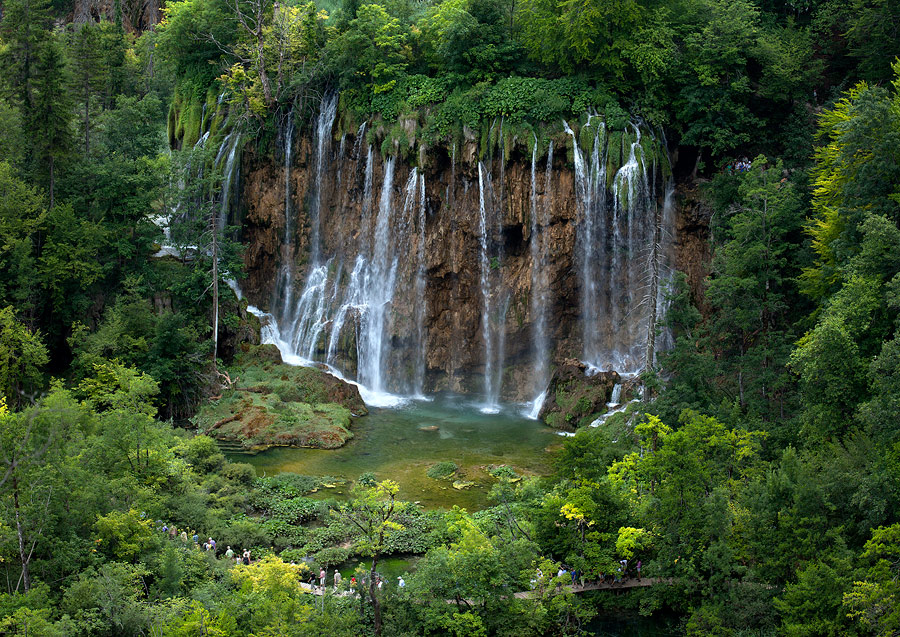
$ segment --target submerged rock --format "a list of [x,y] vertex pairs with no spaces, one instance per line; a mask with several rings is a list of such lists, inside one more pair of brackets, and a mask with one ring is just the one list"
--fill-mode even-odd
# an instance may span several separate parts
[[607,403],[611,396],[613,388],[621,379],[616,371],[600,372],[588,377],[586,365],[578,360],[567,359],[556,368],[550,383],[546,399],[538,417],[550,426],[572,432],[577,428],[588,424],[607,410]]
[[439,430],[439,426],[435,425],[423,425],[419,427],[418,428],[419,431],[428,432],[435,432]]

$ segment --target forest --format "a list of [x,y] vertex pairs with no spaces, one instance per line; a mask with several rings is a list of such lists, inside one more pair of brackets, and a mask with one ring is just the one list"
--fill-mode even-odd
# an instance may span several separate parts
[[[900,0],[0,0],[0,634],[33,636],[500,635],[889,636],[900,630]],[[291,132],[296,122],[306,170],[313,171],[317,120],[330,95],[335,98],[335,147],[354,134],[385,167],[457,165],[456,149],[475,148],[473,187],[481,192],[486,166],[522,163],[534,156],[575,176],[597,119],[621,141],[620,171],[645,131],[654,131],[653,169],[670,181],[695,269],[671,274],[664,306],[649,328],[669,343],[641,365],[626,406],[602,420],[591,408],[548,453],[548,471],[522,471],[504,464],[489,469],[482,507],[424,506],[388,473],[337,476],[266,472],[213,436],[208,416],[240,387],[258,405],[259,386],[275,387],[276,406],[341,402],[326,415],[346,429],[366,426],[357,406],[260,376],[274,354],[240,289],[260,250],[237,209],[247,208],[249,172],[233,185],[223,156],[243,152],[239,165],[277,165],[284,222],[290,225]],[[320,212],[307,201],[294,206],[302,255],[281,245],[299,271],[318,261],[305,233]],[[437,227],[438,186],[422,186],[422,218]],[[428,469],[428,480],[448,480],[458,468],[450,456]],[[398,556],[415,560],[408,569],[377,583],[385,563]],[[509,250],[525,256],[529,233],[504,230]],[[322,596],[307,584],[322,568],[330,583]],[[481,276],[506,266],[483,250]],[[608,590],[577,591],[576,580],[609,582]],[[359,563],[336,584],[332,573]]]

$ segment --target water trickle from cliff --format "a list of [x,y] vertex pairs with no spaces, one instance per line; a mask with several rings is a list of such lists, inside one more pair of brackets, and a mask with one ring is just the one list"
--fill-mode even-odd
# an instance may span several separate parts
[[284,186],[284,231],[281,248],[281,261],[276,280],[276,293],[281,292],[282,313],[289,313],[293,305],[293,273],[294,269],[292,240],[293,224],[293,211],[291,191],[291,169],[292,165],[294,124],[293,109],[288,112],[286,124],[283,128]]
[[359,352],[358,357],[359,381],[373,391],[381,393],[385,392],[384,365],[386,321],[392,300],[397,261],[392,255],[391,236],[392,218],[392,192],[395,160],[391,157],[384,161],[384,174],[375,228],[372,241],[372,257],[364,302],[365,311],[361,321],[360,337],[358,342]]
[[[666,281],[659,277],[660,267],[665,271],[670,257],[672,218],[658,212],[656,185],[657,166],[645,156],[643,132],[639,124],[631,124],[625,131],[612,133],[590,115],[585,126],[594,132],[591,148],[579,148],[577,133],[564,121],[564,129],[572,139],[578,221],[577,240],[583,351],[583,360],[593,369],[614,369],[622,373],[634,373],[644,368],[648,359],[648,349],[658,349],[653,338]],[[608,158],[621,157],[624,161],[615,173],[607,177]]]
[[418,175],[418,186],[419,194],[417,212],[417,262],[415,288],[416,308],[416,332],[417,340],[415,374],[413,391],[417,397],[422,397],[424,393],[424,382],[426,363],[426,351],[427,345],[426,338],[425,321],[427,313],[426,290],[427,281],[425,248],[426,198],[424,173]]
[[310,219],[312,227],[310,233],[310,262],[317,265],[320,261],[320,212],[322,196],[321,187],[323,180],[324,171],[327,166],[329,145],[332,130],[337,111],[338,97],[337,92],[325,96],[321,104],[316,129],[316,179],[313,185],[314,195],[310,204]]
[[215,165],[221,167],[222,179],[220,194],[220,210],[217,222],[219,232],[224,231],[229,218],[232,193],[239,171],[238,151],[242,136],[236,131],[232,131],[224,139],[215,159]]
[[[601,122],[594,122],[590,116],[586,125],[594,129],[593,143],[589,149],[579,149],[576,133],[564,122],[565,131],[571,136],[573,143],[573,153],[576,169],[576,198],[581,226],[578,235],[578,261],[583,341],[583,360],[593,363],[600,357],[602,348],[596,323],[598,317],[609,316],[609,309],[602,302],[598,283],[601,279],[605,249],[606,199],[606,158],[602,148],[605,140],[605,125]],[[610,291],[617,284],[611,280]],[[587,152],[589,161],[585,157]]]
[[[536,418],[541,408],[549,380],[548,375],[548,340],[546,324],[546,309],[548,302],[548,292],[546,269],[546,249],[544,237],[544,227],[546,223],[546,216],[542,219],[538,211],[546,212],[546,207],[538,205],[537,179],[538,140],[535,135],[532,154],[530,175],[531,179],[530,233],[531,279],[530,304],[534,357],[533,369],[534,391],[534,398],[529,416]],[[552,161],[552,149],[548,162]]]
[[479,221],[480,243],[480,288],[482,299],[482,335],[484,347],[484,382],[485,404],[482,410],[487,414],[498,410],[498,401],[499,387],[496,386],[494,376],[494,348],[493,331],[491,323],[492,304],[491,299],[492,295],[490,270],[492,266],[489,253],[489,235],[490,231],[488,205],[486,199],[491,197],[491,185],[490,174],[486,169],[483,162],[478,162],[479,178]]

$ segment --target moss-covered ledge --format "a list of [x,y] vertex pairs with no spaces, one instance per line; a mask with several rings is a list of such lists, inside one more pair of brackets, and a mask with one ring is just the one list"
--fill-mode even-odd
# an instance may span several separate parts
[[275,346],[242,344],[228,373],[233,386],[203,406],[194,419],[195,426],[208,435],[245,451],[257,452],[276,446],[308,447],[329,449],[340,447],[353,436],[351,426],[353,417],[365,415],[367,411],[356,387],[333,376],[323,369],[308,367],[297,367],[284,364]]

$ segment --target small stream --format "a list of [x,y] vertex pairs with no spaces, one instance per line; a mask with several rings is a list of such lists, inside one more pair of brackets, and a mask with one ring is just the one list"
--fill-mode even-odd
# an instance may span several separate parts
[[[505,464],[511,466],[521,475],[549,475],[553,449],[559,448],[561,441],[553,429],[537,421],[522,417],[522,405],[503,407],[495,414],[482,413],[477,405],[462,397],[441,396],[431,400],[415,400],[397,408],[372,408],[369,415],[353,421],[354,438],[344,447],[334,450],[275,448],[256,455],[229,454],[229,461],[251,463],[261,475],[289,472],[354,480],[366,472],[374,472],[377,480],[392,479],[400,484],[400,498],[418,502],[430,509],[449,509],[456,504],[471,511],[489,506],[487,494],[496,480],[487,473],[487,466]],[[463,490],[452,488],[453,480],[437,480],[427,477],[426,472],[435,462],[454,461],[461,468],[454,479],[475,482],[473,487]],[[313,496],[340,497],[347,495],[347,486],[339,486],[334,489],[322,489]]]

